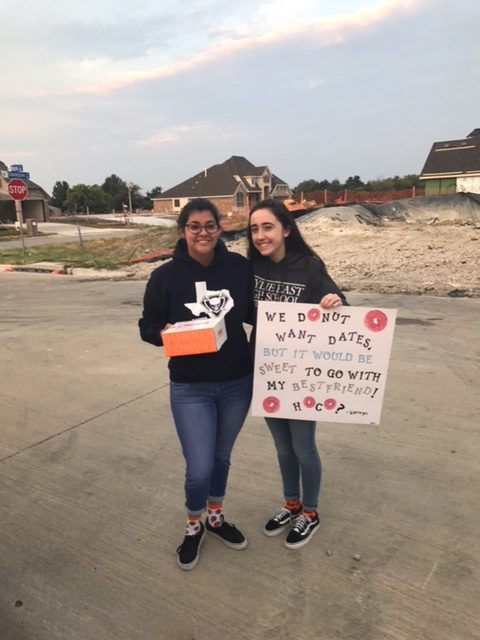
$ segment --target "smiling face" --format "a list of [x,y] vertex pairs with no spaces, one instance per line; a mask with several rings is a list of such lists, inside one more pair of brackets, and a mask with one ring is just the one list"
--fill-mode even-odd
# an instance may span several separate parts
[[282,260],[286,253],[285,244],[285,239],[290,233],[290,229],[283,226],[270,209],[264,209],[256,210],[250,217],[250,227],[252,242],[255,248],[262,256],[267,257],[276,262]]
[[[204,210],[205,211],[193,211],[189,216],[186,225],[181,231],[181,235],[185,239],[189,256],[206,267],[212,261],[216,244],[220,235],[221,231],[212,213]],[[213,226],[216,230],[212,232],[207,231],[206,227]],[[192,231],[192,227],[196,231],[195,227],[199,226],[202,228],[197,232]]]

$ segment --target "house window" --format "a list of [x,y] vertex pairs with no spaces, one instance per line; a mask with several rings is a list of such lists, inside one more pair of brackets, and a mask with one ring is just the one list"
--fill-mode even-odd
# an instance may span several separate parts
[[180,206],[180,199],[174,199],[174,208],[179,208]]
[[236,193],[236,207],[240,208],[244,206],[244,193],[241,191],[240,191]]

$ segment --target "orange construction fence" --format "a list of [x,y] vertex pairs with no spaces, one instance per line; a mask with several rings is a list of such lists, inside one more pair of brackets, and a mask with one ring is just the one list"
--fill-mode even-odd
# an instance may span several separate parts
[[421,196],[425,196],[425,188],[415,186],[408,189],[389,191],[379,191],[355,190],[343,189],[336,191],[326,189],[310,193],[305,193],[295,197],[296,202],[307,201],[307,202],[314,201],[318,206],[363,203],[369,202],[374,203],[383,203],[389,201]]

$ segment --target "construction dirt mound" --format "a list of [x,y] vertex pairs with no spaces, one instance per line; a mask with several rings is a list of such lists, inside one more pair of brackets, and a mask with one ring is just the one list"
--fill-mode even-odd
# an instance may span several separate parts
[[[297,222],[305,238],[326,263],[331,275],[344,290],[368,291],[386,293],[399,293],[480,297],[480,225],[469,222],[430,220],[426,222],[392,220],[377,218],[375,224],[363,224],[355,217],[348,220],[337,220],[323,215],[324,209],[299,218]],[[128,278],[145,279],[161,263],[142,263],[128,267]],[[246,238],[243,233],[225,241],[230,250],[246,255]]]

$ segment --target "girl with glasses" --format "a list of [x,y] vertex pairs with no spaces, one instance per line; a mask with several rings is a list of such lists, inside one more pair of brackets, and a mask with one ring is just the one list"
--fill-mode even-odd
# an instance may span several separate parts
[[[152,274],[145,290],[143,314],[139,324],[142,339],[156,346],[162,346],[162,330],[175,323],[200,317],[225,318],[227,338],[218,351],[213,353],[171,357],[169,361],[170,381],[170,404],[177,433],[186,463],[185,480],[185,502],[187,517],[184,540],[177,550],[177,562],[182,570],[193,569],[199,558],[199,550],[206,532],[233,549],[244,549],[247,545],[246,537],[223,517],[223,507],[232,449],[249,408],[252,391],[252,363],[243,323],[252,323],[253,309],[253,276],[250,264],[243,256],[228,251],[220,238],[221,233],[219,213],[211,201],[199,198],[191,201],[182,209],[177,222],[180,235],[171,261],[159,267]],[[208,514],[204,524],[200,518],[206,510]]]

